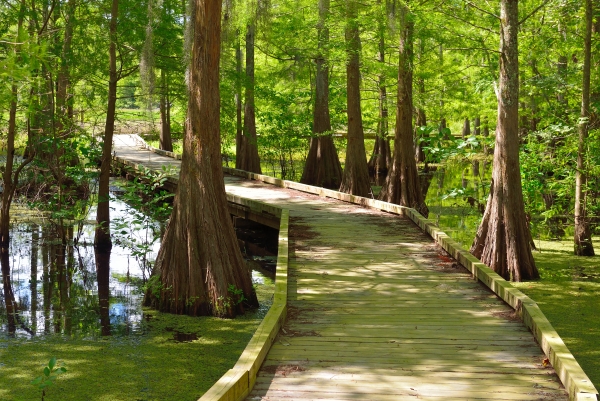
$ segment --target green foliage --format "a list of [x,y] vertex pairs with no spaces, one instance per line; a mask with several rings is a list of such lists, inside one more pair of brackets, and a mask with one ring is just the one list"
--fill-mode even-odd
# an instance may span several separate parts
[[62,374],[67,372],[67,370],[64,366],[56,367],[57,361],[56,357],[52,357],[49,362],[47,366],[44,367],[42,375],[34,379],[31,384],[35,385],[38,389],[42,390],[41,400],[44,400],[46,388],[53,385],[57,377]]
[[130,213],[124,218],[111,221],[111,232],[115,243],[129,249],[132,255],[143,269],[144,278],[149,277],[152,270],[153,263],[150,256],[161,237],[164,223],[171,214],[173,194],[163,188],[168,178],[173,175],[175,170],[171,167],[163,166],[159,172],[144,168],[139,173],[133,181],[126,181],[123,186],[124,192],[121,197],[128,205],[132,206]]

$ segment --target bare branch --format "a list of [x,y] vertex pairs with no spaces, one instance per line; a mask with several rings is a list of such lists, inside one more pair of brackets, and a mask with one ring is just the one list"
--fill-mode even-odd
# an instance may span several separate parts
[[522,24],[528,19],[536,13],[547,4],[550,0],[546,0],[536,8],[529,14],[518,22],[518,26]]
[[488,28],[477,25],[456,15],[445,12],[438,8],[437,12],[447,16],[458,20],[473,27],[498,35],[498,32],[496,32]]
[[480,11],[497,19],[500,20],[500,17],[495,14],[492,13],[479,7],[470,1],[467,1],[467,4],[472,7]]

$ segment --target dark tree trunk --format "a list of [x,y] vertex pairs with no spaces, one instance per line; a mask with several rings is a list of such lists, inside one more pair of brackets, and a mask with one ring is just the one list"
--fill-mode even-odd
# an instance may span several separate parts
[[[8,131],[6,138],[6,161],[3,173],[3,189],[1,198],[2,202],[0,209],[0,247],[8,248],[10,240],[10,209],[17,184],[19,174],[21,167],[13,174],[13,169],[15,149],[16,127],[16,121],[18,94],[18,88],[16,82],[13,82],[11,86],[11,93],[9,111]],[[17,32],[21,32],[24,16],[26,9],[24,0],[22,0],[20,8],[17,27]],[[19,60],[20,48],[20,38],[16,37],[14,51],[16,60]],[[29,156],[30,160],[33,156],[32,152]]]
[[576,177],[575,205],[574,216],[575,221],[574,238],[574,247],[575,255],[580,256],[594,256],[594,251],[589,219],[587,215],[586,199],[587,197],[587,178],[585,162],[586,154],[586,145],[588,134],[588,125],[590,113],[590,87],[591,65],[591,41],[593,10],[592,5],[592,0],[585,0],[585,9],[586,27],[584,39],[584,59],[583,72],[582,93],[581,116],[578,129],[579,135]]
[[[592,85],[590,96],[590,120],[588,129],[596,129],[600,127],[600,84]],[[597,42],[600,38],[600,17],[595,17],[592,32]],[[598,56],[598,52],[595,52],[596,55],[592,61],[596,68],[596,81],[600,76],[600,59]],[[595,14],[600,13],[600,4],[593,4]]]
[[518,66],[518,0],[501,0],[500,75],[498,93],[498,115],[494,156],[494,168],[490,193],[482,220],[470,252],[504,278],[516,281],[540,278],[530,248],[532,240],[526,221],[522,192],[519,164],[519,128],[518,109],[519,89]]
[[161,129],[159,142],[160,149],[171,152],[173,151],[171,132],[170,111],[169,91],[167,73],[162,68],[161,73],[161,80],[162,84],[161,86],[160,103]]
[[319,0],[319,13],[318,38],[319,54],[316,59],[316,90],[313,118],[313,136],[310,141],[310,146],[301,180],[301,183],[333,189],[339,188],[341,181],[342,171],[336,148],[331,133],[331,123],[329,109],[329,69],[325,55],[329,40],[329,31],[326,25],[327,17],[329,13],[330,0]]
[[236,92],[235,96],[236,114],[236,169],[242,169],[243,151],[243,139],[244,141],[243,133],[242,110],[242,83],[243,79],[242,72],[242,52],[239,37],[240,33],[237,29],[236,50],[235,54],[236,60]]
[[95,259],[97,278],[99,305],[99,310],[101,330],[101,336],[107,336],[111,335],[109,307],[110,287],[109,289],[110,273],[110,264],[111,250],[105,250],[95,249],[94,255]]
[[65,14],[65,30],[59,71],[57,79],[56,104],[56,113],[57,111],[56,126],[57,130],[61,138],[69,138],[72,121],[68,106],[72,103],[68,93],[70,86],[70,72],[69,68],[72,62],[72,53],[71,46],[73,34],[73,20],[75,12],[75,0],[69,0],[67,4],[67,11]]
[[[476,137],[481,135],[481,120],[479,116],[476,116],[474,120],[473,125],[474,125],[473,129],[473,133]],[[473,170],[473,175],[475,179],[479,176],[479,160],[475,158],[472,162]]]
[[[427,124],[427,120],[425,111],[423,107],[423,104],[425,100],[425,83],[424,79],[421,75],[417,80],[418,98],[417,116],[416,118],[415,137],[417,141],[415,149],[415,158],[418,164],[426,161],[426,156],[422,148],[428,145],[426,138],[420,138],[418,134],[419,127],[425,127]],[[423,59],[425,50],[424,47],[424,42],[421,38],[419,41],[419,49],[418,58],[420,62]]]
[[428,209],[424,202],[422,195],[414,153],[412,114],[413,109],[412,94],[412,84],[413,80],[412,69],[412,59],[413,23],[409,18],[407,6],[401,6],[399,14],[400,23],[399,27],[400,33],[399,58],[398,87],[394,154],[392,166],[381,192],[379,198],[384,201],[414,208],[427,218]]
[[110,37],[109,54],[109,80],[107,112],[100,172],[98,188],[98,201],[96,221],[95,239],[94,245],[99,248],[104,249],[110,249],[112,245],[110,234],[109,184],[111,170],[112,152],[112,145],[115,121],[118,75],[116,61],[117,28],[118,10],[118,0],[112,0],[111,13],[111,18],[109,32]]
[[192,19],[195,31],[190,72],[190,97],[188,107],[188,126],[185,139],[179,184],[176,192],[172,213],[157,258],[145,299],[145,304],[166,312],[193,315],[214,315],[232,317],[244,311],[244,305],[257,306],[257,299],[252,287],[250,272],[246,267],[240,251],[228,211],[220,157],[219,84],[219,68],[221,15],[221,2],[217,0],[196,0]]
[[345,30],[345,36],[347,52],[347,63],[346,67],[347,77],[347,104],[348,126],[347,144],[345,164],[340,191],[355,195],[367,197],[371,194],[370,182],[365,148],[361,109],[360,80],[360,65],[359,61],[361,44],[359,34],[358,11],[358,0],[348,0],[346,4],[347,19]]
[[461,136],[463,140],[467,139],[471,134],[470,121],[468,117],[466,117],[464,121],[463,127],[461,132]]
[[257,139],[254,90],[255,88],[255,65],[254,61],[255,25],[254,21],[247,25],[246,42],[246,69],[244,119],[244,125],[241,150],[241,157],[236,155],[240,160],[240,169],[247,171],[262,174],[257,144]]
[[0,265],[2,274],[4,303],[5,305],[7,316],[7,328],[9,334],[14,335],[16,331],[17,316],[18,306],[15,299],[10,277],[10,256],[8,247],[2,245],[0,248]]
[[[382,186],[387,176],[389,165],[391,165],[391,153],[390,142],[388,138],[389,130],[389,124],[387,100],[387,90],[385,80],[385,74],[380,73],[378,77],[378,85],[379,95],[378,99],[379,113],[379,118],[373,152],[368,163],[369,173],[371,178],[377,186]],[[387,11],[378,17],[378,61],[382,67],[385,65],[385,41],[386,23]],[[381,0],[378,0],[379,7],[381,7]]]
[[[421,138],[417,135],[414,137],[419,141],[416,146],[415,155],[415,159],[417,163],[424,163],[426,160],[426,156],[424,152],[423,147],[428,145],[426,137]],[[423,127],[427,125],[425,110],[421,108],[417,108],[417,115],[415,132],[418,132],[419,127]],[[418,86],[420,93],[424,93],[424,83],[421,78]]]

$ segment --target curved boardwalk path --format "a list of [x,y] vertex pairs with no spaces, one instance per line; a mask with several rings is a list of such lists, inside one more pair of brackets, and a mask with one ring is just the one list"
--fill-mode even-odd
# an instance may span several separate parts
[[[226,175],[227,192],[263,201],[290,209],[291,222],[290,235],[289,309],[287,322],[264,362],[254,388],[246,400],[564,400],[569,399],[552,368],[545,366],[544,355],[525,326],[512,316],[514,311],[473,278],[408,219],[342,202]],[[117,155],[137,158],[138,163],[154,165],[174,162],[146,151],[116,147]]]

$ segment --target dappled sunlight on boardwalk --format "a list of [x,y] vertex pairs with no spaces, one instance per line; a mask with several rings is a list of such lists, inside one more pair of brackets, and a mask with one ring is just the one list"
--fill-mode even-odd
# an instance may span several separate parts
[[[226,176],[225,181],[229,193],[290,209],[290,262],[288,278],[288,317],[264,363],[248,400],[507,400],[567,400],[567,395],[532,335],[514,315],[514,311],[476,280],[406,218],[296,191]],[[152,159],[153,165],[167,164],[169,160]],[[136,155],[139,160],[150,156]]]
[[451,259],[408,219],[294,191],[227,177],[227,191],[291,208],[292,225],[290,233],[291,245],[288,301],[290,305],[287,322],[264,363],[249,400],[400,400],[405,399],[434,400],[566,400],[567,396],[553,370],[544,363],[545,357],[525,326],[513,316],[513,311]]

